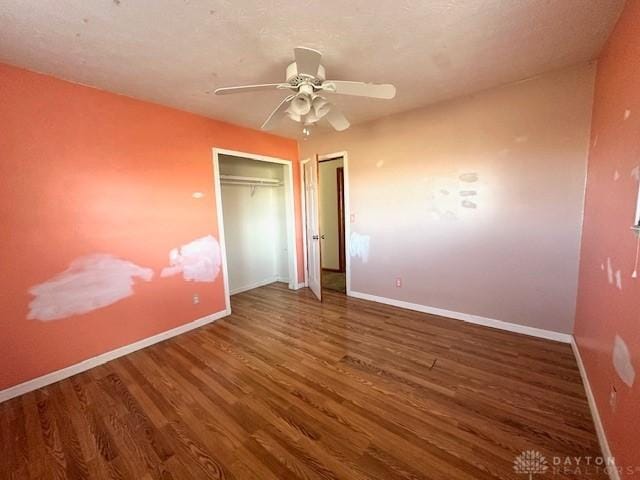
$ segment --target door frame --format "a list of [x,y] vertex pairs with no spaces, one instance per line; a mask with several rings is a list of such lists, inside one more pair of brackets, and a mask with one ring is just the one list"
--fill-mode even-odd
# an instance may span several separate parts
[[337,214],[338,220],[338,234],[339,236],[338,241],[339,271],[346,273],[346,258],[345,241],[346,233],[345,226],[346,224],[344,202],[345,197],[344,190],[344,167],[339,167],[336,169],[337,191],[337,197],[338,210]]
[[306,158],[299,161],[300,180],[301,204],[302,233],[303,235],[302,239],[303,241],[303,263],[304,281],[303,286],[308,288],[308,261],[307,254],[308,256],[306,227],[306,207],[305,182],[304,165],[310,161],[310,158]]
[[293,161],[263,155],[212,147],[213,178],[219,241],[222,255],[222,269],[226,311],[231,312],[229,280],[227,262],[226,244],[225,237],[221,187],[219,167],[219,155],[227,155],[283,165],[285,170],[284,181],[285,207],[288,258],[289,288],[295,290],[298,286],[297,252],[296,237],[295,206],[295,191],[293,177]]
[[[339,158],[343,158],[344,201],[344,232],[345,268],[346,290],[346,295],[351,297],[351,270],[350,249],[351,217],[349,187],[349,163],[347,151],[340,151],[332,153],[317,155],[318,162]],[[306,201],[303,194],[302,199],[303,242],[304,248],[304,272],[305,286],[308,286],[308,272],[306,242]],[[301,176],[301,191],[304,192],[304,181],[303,168],[304,164],[310,161],[310,157],[300,160]]]

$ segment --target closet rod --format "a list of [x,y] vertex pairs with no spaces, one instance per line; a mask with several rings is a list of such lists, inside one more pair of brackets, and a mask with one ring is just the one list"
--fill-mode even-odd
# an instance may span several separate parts
[[282,181],[278,179],[269,178],[253,177],[240,176],[228,175],[220,175],[220,179],[223,181],[248,182],[252,183],[269,184],[278,184]]
[[256,187],[254,186],[265,187],[279,187],[283,185],[282,183],[269,183],[253,182],[239,181],[223,180],[222,179],[221,184],[226,185],[240,185],[249,186]]

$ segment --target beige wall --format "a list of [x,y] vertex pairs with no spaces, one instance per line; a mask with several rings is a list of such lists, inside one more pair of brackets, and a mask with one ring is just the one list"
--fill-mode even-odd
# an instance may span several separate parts
[[321,247],[322,249],[322,268],[333,269],[339,269],[339,231],[337,177],[337,169],[343,166],[343,159],[337,159],[335,160],[319,162],[319,197],[320,231],[324,236]]
[[[587,150],[595,66],[581,65],[478,94],[353,127],[344,132],[314,137],[301,144],[301,157],[346,150],[349,156],[350,208],[355,217],[351,227],[351,290],[368,294],[565,333],[571,332],[574,318],[578,260]],[[402,278],[402,287],[396,287],[396,278]]]

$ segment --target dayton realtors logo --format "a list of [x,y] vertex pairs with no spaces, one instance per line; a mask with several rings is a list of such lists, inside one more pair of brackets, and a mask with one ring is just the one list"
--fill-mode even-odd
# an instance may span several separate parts
[[577,476],[580,478],[592,477],[592,476],[600,478],[604,474],[609,475],[615,471],[619,476],[636,475],[640,473],[640,467],[616,467],[615,458],[611,457],[593,456],[556,456],[550,457],[550,462],[538,451],[533,450],[523,451],[523,452],[514,459],[513,466],[515,473],[524,475],[528,475],[529,480],[534,480],[534,475],[541,475],[547,473],[547,476]]
[[515,458],[514,463],[514,471],[519,474],[529,474],[529,480],[533,480],[533,475],[545,473],[549,467],[546,459],[540,452],[532,450],[525,451]]

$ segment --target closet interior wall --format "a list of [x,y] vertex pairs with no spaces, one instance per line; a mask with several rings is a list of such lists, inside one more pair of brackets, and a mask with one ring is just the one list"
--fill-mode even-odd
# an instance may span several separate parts
[[[220,154],[219,163],[221,182],[221,189],[230,295],[278,281],[288,282],[288,261],[284,177],[284,165]],[[265,179],[265,185],[258,179]]]

